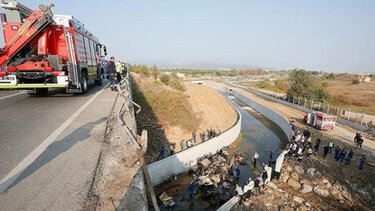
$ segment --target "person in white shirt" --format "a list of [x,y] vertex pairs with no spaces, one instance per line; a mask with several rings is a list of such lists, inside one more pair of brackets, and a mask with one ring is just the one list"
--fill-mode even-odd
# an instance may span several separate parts
[[243,197],[243,192],[241,187],[237,184],[236,185],[236,191],[239,198],[239,205],[243,204],[242,203]]
[[254,159],[253,163],[254,167],[256,167],[256,163],[258,158],[259,158],[259,156],[257,152],[255,152],[254,155]]

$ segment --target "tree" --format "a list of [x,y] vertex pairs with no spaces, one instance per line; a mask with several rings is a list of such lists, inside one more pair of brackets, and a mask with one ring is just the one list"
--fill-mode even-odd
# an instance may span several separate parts
[[336,75],[334,73],[330,73],[327,77],[326,75],[326,79],[332,79],[332,80],[336,78]]
[[157,80],[158,76],[160,73],[160,72],[159,68],[155,65],[154,64],[151,68],[151,73],[154,79]]
[[311,73],[301,69],[302,70],[298,70],[294,69],[296,70],[291,71],[289,75],[289,87],[287,91],[287,94],[289,98],[298,97],[304,98],[308,100],[310,100],[321,101],[326,102],[331,100],[331,96],[325,89],[322,85],[314,85],[313,78],[312,74]]
[[312,74],[306,71],[307,70],[299,69],[301,70],[293,69],[289,74],[289,81],[288,79],[289,84],[289,88],[287,92],[288,97],[305,97],[309,95],[309,90],[310,88],[313,84],[313,79]]

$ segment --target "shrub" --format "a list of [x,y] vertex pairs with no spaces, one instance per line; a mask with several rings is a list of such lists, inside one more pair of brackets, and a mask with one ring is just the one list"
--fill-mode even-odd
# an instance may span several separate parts
[[170,80],[170,76],[166,74],[162,74],[160,77],[161,82],[166,85],[169,85]]
[[353,79],[352,82],[353,85],[357,85],[361,83],[360,82],[358,79]]
[[335,79],[336,77],[337,76],[333,73],[330,73],[327,77],[326,75],[326,79]]
[[261,89],[267,88],[271,86],[271,84],[270,80],[266,79],[261,81],[260,80],[257,84],[257,87],[259,88],[263,88]]
[[328,85],[328,83],[326,82],[322,82],[322,84],[320,84],[324,87],[327,87]]
[[169,83],[170,86],[175,89],[180,91],[184,91],[186,90],[181,80],[177,78],[172,78]]
[[284,79],[278,79],[276,80],[275,81],[275,85],[278,89],[282,91],[286,91],[288,88],[288,82]]

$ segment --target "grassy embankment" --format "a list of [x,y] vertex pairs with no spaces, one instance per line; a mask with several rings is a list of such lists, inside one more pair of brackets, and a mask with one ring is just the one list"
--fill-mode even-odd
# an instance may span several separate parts
[[188,101],[188,96],[181,91],[176,90],[144,76],[132,73],[133,81],[133,95],[134,101],[142,107],[142,111],[136,116],[137,125],[138,129],[138,133],[141,133],[143,129],[147,129],[149,139],[147,151],[145,155],[146,162],[150,163],[150,162],[155,161],[158,150],[162,145],[167,146],[169,142],[168,142],[165,130],[169,127],[179,127],[183,130],[188,132],[197,130],[198,127],[201,121],[193,111],[192,107]]

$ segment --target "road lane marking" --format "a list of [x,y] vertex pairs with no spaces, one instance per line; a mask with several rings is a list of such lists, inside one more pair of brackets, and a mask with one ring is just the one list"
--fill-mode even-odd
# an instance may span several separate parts
[[101,89],[73,114],[61,125],[52,133],[37,147],[30,153],[8,173],[5,177],[1,179],[0,184],[0,195],[6,190],[29,165],[37,159],[40,154],[42,154],[49,145],[54,142],[57,137],[62,134],[65,129],[88,107],[104,90],[104,89],[108,87],[109,83],[105,84]]
[[23,94],[26,94],[24,93],[18,93],[10,95],[9,95],[1,97],[0,96],[0,100],[1,100],[15,96]]

